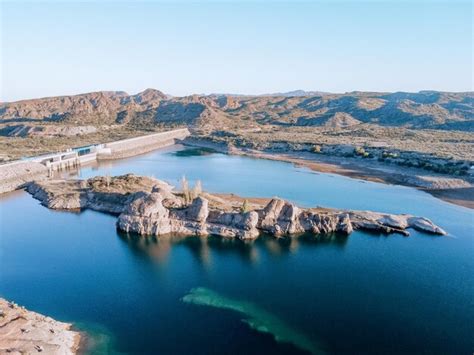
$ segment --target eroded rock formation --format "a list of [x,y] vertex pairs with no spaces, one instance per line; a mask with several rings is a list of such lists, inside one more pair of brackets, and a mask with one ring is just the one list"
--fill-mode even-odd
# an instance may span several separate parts
[[275,197],[266,203],[254,204],[254,209],[250,211],[242,211],[233,202],[229,195],[218,196],[204,193],[194,198],[191,204],[186,205],[182,193],[174,191],[171,186],[157,179],[130,175],[115,177],[99,177],[86,180],[57,180],[33,183],[28,186],[28,191],[49,208],[74,210],[87,208],[118,215],[117,227],[124,232],[158,236],[171,234],[205,236],[214,235],[243,239],[254,239],[262,233],[279,236],[307,233],[317,234],[337,232],[349,235],[353,230],[360,229],[386,233],[399,233],[409,236],[408,228],[412,228],[423,232],[445,236],[445,231],[426,218],[409,215],[398,215],[364,211],[344,211],[320,208],[302,209],[287,201]]
[[117,224],[118,228],[126,232],[132,232],[144,235],[160,235],[173,234],[205,236],[210,234],[219,235],[225,237],[236,237],[242,239],[253,238],[258,237],[259,233],[257,226],[259,220],[257,212],[253,211],[245,213],[233,212],[226,212],[215,210],[210,211],[209,206],[209,201],[202,197],[195,198],[191,205],[182,209],[168,209],[163,204],[163,196],[158,192],[153,192],[138,198],[128,205],[124,212],[120,214]]

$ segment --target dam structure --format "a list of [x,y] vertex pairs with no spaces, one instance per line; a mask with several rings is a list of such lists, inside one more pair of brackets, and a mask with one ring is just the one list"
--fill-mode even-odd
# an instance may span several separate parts
[[189,136],[191,132],[186,128],[168,131],[155,133],[148,135],[131,138],[107,143],[90,145],[86,146],[67,149],[66,151],[25,158],[12,162],[0,165],[0,193],[12,191],[23,187],[25,184],[34,180],[42,180],[52,176],[54,172],[71,169],[78,169],[80,166],[93,163],[98,161],[120,159],[146,153],[150,151],[175,144],[179,141]]

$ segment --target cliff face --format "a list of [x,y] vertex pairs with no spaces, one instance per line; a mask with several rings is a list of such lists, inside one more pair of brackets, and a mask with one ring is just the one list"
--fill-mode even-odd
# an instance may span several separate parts
[[98,92],[71,96],[53,97],[7,103],[0,103],[0,122],[16,123],[23,122],[47,122],[83,124],[145,124],[149,125],[162,124],[191,124],[200,127],[218,128],[234,124],[255,125],[268,124],[298,126],[316,126],[330,128],[341,128],[366,123],[384,126],[397,126],[421,128],[474,130],[474,97],[473,93],[450,93],[430,91],[415,93],[384,93],[356,92],[341,94],[322,94],[315,92],[258,96],[206,95],[194,95],[186,97],[170,98],[158,90],[148,89],[133,96],[123,92]]
[[163,206],[163,196],[161,192],[155,192],[141,196],[125,207],[124,212],[118,217],[117,226],[121,231],[136,233],[142,235],[167,235],[172,234],[206,236],[211,234],[226,237],[235,237],[241,239],[251,239],[255,238],[260,234],[257,229],[258,217],[257,213],[253,211],[247,213],[214,211],[209,211],[209,201],[201,197],[196,197],[190,206],[180,209],[169,209]]
[[361,229],[384,233],[399,233],[409,236],[408,227],[432,234],[445,235],[446,232],[426,218],[407,215],[396,215],[373,212],[330,210],[332,209],[302,209],[289,202],[279,199],[273,199],[266,204],[255,205],[253,210],[243,212],[227,198],[204,193],[194,198],[191,204],[187,205],[182,194],[174,191],[170,185],[155,179],[130,175],[126,175],[112,178],[100,177],[87,180],[55,180],[29,184],[28,191],[46,206],[55,209],[81,209],[88,208],[118,215],[117,228],[125,232],[156,236],[173,234],[202,236],[211,235],[243,239],[253,239],[264,233],[278,237],[288,235],[307,233],[317,234],[334,232],[349,234],[356,229]]

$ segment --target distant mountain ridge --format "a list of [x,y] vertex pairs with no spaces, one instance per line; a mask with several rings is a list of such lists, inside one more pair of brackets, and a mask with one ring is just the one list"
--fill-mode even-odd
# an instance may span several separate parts
[[320,91],[314,91],[296,90],[292,90],[294,91],[282,92],[275,93],[256,95],[259,96],[281,96],[290,97],[309,96],[317,96],[328,95],[332,93]]
[[218,94],[208,95],[194,95],[183,97],[171,97],[156,89],[147,89],[140,93],[132,95],[122,91],[107,91],[0,103],[0,124],[7,125],[49,123],[83,125],[125,125],[186,124],[201,128],[220,129],[233,125],[248,127],[263,125],[319,126],[334,129],[366,124],[424,129],[454,129],[474,132],[474,92],[459,93],[430,91],[421,91],[417,93],[399,92],[392,93],[358,92],[335,94],[320,92],[309,92],[298,90],[289,92],[255,96],[225,95]]

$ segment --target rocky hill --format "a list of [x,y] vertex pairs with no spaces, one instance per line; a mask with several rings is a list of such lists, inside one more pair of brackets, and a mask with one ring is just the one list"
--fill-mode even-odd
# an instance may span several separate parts
[[235,126],[251,128],[263,125],[290,126],[314,126],[335,129],[366,123],[380,126],[409,128],[474,131],[474,93],[453,93],[430,91],[411,93],[400,92],[388,93],[355,92],[340,94],[295,91],[293,95],[289,93],[262,96],[214,95],[194,95],[186,97],[170,97],[155,89],[148,89],[132,96],[124,92],[98,92],[69,96],[54,97],[3,103],[0,103],[0,122],[5,129],[0,132],[4,135],[30,132],[29,126],[48,124],[81,125],[125,125],[146,126],[183,124],[212,130]]

